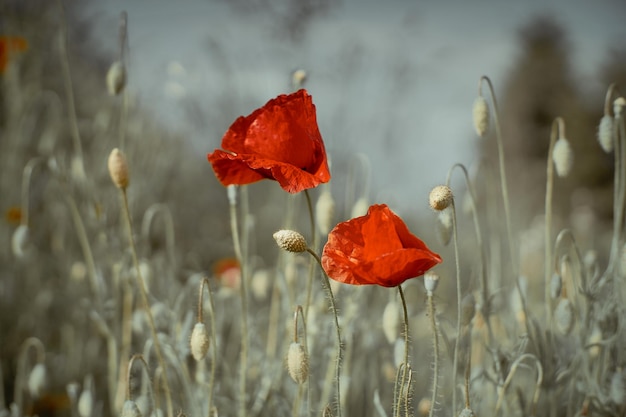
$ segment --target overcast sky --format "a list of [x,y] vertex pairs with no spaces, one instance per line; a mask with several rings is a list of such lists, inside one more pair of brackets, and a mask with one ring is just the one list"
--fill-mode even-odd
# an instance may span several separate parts
[[[370,158],[373,169],[371,201],[388,202],[402,210],[426,202],[429,188],[444,181],[449,167],[457,161],[472,166],[476,140],[471,124],[471,106],[476,95],[479,76],[490,75],[498,91],[518,53],[518,30],[535,15],[551,15],[567,31],[575,77],[590,93],[601,94],[606,86],[595,83],[596,71],[606,57],[608,48],[626,39],[626,0],[553,0],[403,1],[341,0],[300,28],[298,40],[286,35],[284,12],[271,13],[261,7],[251,12],[233,6],[228,0],[195,0],[176,2],[169,0],[110,0],[93,4],[88,11],[96,17],[98,37],[114,59],[119,11],[128,11],[131,60],[129,88],[171,128],[185,128],[200,158],[220,145],[221,135],[238,115],[248,114],[271,98],[289,90],[289,72],[303,67],[310,75],[307,87],[317,107],[319,125],[331,158],[362,152]],[[191,121],[183,108],[182,102],[197,102]],[[237,3],[260,4],[262,0],[241,1]],[[336,188],[344,188],[340,181],[334,181]],[[289,3],[275,0],[268,3]]]

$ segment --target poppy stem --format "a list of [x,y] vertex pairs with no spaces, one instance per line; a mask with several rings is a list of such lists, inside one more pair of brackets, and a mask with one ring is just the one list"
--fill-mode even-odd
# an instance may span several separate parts
[[232,185],[227,187],[230,210],[230,223],[233,242],[236,257],[240,265],[241,274],[240,285],[240,294],[242,310],[241,319],[242,343],[240,358],[240,373],[239,398],[240,402],[239,407],[239,417],[246,417],[246,384],[247,368],[248,346],[247,301],[246,280],[247,266],[243,257],[242,247],[239,236],[237,217],[237,199],[236,186]]
[[163,375],[163,386],[165,393],[167,407],[168,417],[173,417],[173,408],[171,396],[171,392],[168,381],[166,365],[157,333],[153,315],[151,311],[144,280],[139,265],[135,243],[132,230],[132,225],[128,203],[126,189],[120,189],[122,195],[124,216],[126,220],[126,225],[133,263],[136,273],[136,278],[137,284],[141,298],[148,320],[155,351],[160,368],[161,367]]
[[457,406],[456,398],[457,388],[456,384],[457,380],[458,358],[459,345],[461,333],[462,307],[461,308],[462,298],[459,258],[458,245],[458,237],[456,209],[454,198],[449,208],[452,210],[452,218],[453,236],[455,260],[457,296],[457,329],[454,349],[453,366],[453,385],[452,383],[453,391],[453,415],[457,415],[456,404]]
[[336,366],[335,370],[336,386],[337,417],[341,417],[341,402],[340,373],[340,368],[342,356],[342,350],[341,333],[338,318],[338,314],[335,300],[330,283],[329,278],[322,266],[321,259],[314,251],[307,247],[306,251],[313,256],[319,265],[322,272],[323,282],[323,287],[326,292],[331,304],[331,308],[334,318],[336,333],[337,343]]
[[[397,393],[397,398],[395,398],[394,416],[396,417],[400,415],[400,407],[403,395],[406,397],[406,404],[408,405],[408,388],[405,396],[404,386],[406,382],[407,371],[407,367],[410,374],[409,353],[409,333],[408,314],[405,297],[401,285],[398,285],[398,290],[401,300],[403,310],[404,328],[404,357],[401,369],[401,377],[399,383],[399,388],[396,386],[395,390]],[[398,384],[398,380],[396,380],[396,385]],[[408,411],[408,407],[404,408]]]
[[[430,291],[427,292],[428,312],[433,333],[434,366],[433,373],[433,381],[431,403],[429,413],[429,417],[433,417],[437,396],[439,369],[439,341],[437,325],[435,315],[435,307],[433,293]],[[452,414],[456,416],[456,411]],[[455,387],[453,391],[457,391]]]
[[[312,202],[308,189],[304,191],[305,195],[308,209],[309,213],[311,232],[311,239],[313,250],[317,250],[318,243],[315,224],[315,220]],[[312,293],[312,286],[314,275],[314,264],[312,261],[309,266],[308,275],[306,294],[306,299],[304,315],[304,321],[308,316],[308,309],[310,304]]]

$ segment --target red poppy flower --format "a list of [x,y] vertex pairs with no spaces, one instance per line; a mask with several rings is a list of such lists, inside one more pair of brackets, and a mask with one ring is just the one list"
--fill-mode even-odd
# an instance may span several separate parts
[[442,261],[441,257],[432,251],[418,238],[410,233],[403,220],[383,204],[370,206],[367,215],[338,224],[330,233],[322,254],[322,265],[329,277],[343,283],[355,285],[374,284],[387,287],[398,286],[408,279],[420,276]]
[[317,125],[315,107],[309,94],[303,89],[288,95],[280,95],[249,115],[240,117],[233,123],[223,137],[221,146],[224,150],[216,150],[207,156],[218,179],[225,186],[235,184],[240,185],[252,183],[264,179],[276,180],[283,189],[291,193],[296,193],[330,181],[330,176],[324,144]]
[[11,58],[16,52],[21,52],[25,51],[28,47],[28,42],[24,38],[17,36],[0,36],[0,73],[4,73],[7,68]]

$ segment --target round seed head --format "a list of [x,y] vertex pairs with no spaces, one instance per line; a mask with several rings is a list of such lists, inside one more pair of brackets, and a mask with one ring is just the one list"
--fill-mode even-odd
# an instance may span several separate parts
[[309,359],[305,349],[300,343],[292,342],[289,347],[287,357],[287,366],[289,374],[294,381],[299,384],[304,383],[308,377],[309,369]]
[[430,193],[429,198],[429,204],[432,209],[437,211],[441,211],[447,208],[452,204],[453,200],[453,195],[452,191],[449,187],[444,185],[440,185],[433,188]]
[[618,98],[614,100],[613,107],[614,114],[616,117],[620,116],[621,118],[623,109],[626,105],[626,99],[623,97],[618,97]]
[[554,312],[554,318],[556,325],[557,329],[564,335],[568,335],[571,331],[573,327],[574,323],[574,313],[573,308],[569,299],[565,298],[561,298]]
[[121,413],[121,417],[142,417],[141,411],[139,409],[135,401],[130,400],[126,400],[123,406],[122,412]]
[[386,306],[383,312],[382,320],[382,324],[383,332],[385,336],[389,343],[393,343],[398,337],[400,326],[400,308],[398,304],[394,301],[390,301]]
[[554,273],[551,278],[550,285],[550,295],[553,300],[555,300],[560,297],[562,289],[562,279],[560,274],[556,273]]
[[439,241],[443,246],[447,246],[451,240],[453,228],[452,227],[452,214],[451,210],[447,209],[445,210],[439,211],[436,224],[436,234]]
[[469,325],[473,318],[475,314],[476,310],[475,306],[476,302],[474,295],[470,293],[465,296],[462,300],[461,305],[461,325],[465,326]]
[[553,153],[553,159],[557,173],[558,177],[566,177],[570,172],[572,168],[574,160],[574,154],[570,144],[568,140],[564,138],[559,138],[556,142],[554,146]]
[[210,341],[207,329],[204,323],[198,322],[194,326],[190,340],[190,346],[192,355],[196,361],[200,361],[205,358],[208,351],[210,345]]
[[598,129],[597,137],[600,144],[605,153],[610,153],[613,149],[613,118],[609,115],[604,115],[601,119]]
[[367,213],[369,206],[369,204],[367,198],[363,197],[361,197],[355,202],[351,212],[351,218],[354,218],[363,216]]
[[473,122],[475,130],[479,137],[484,137],[488,129],[489,125],[489,107],[485,98],[479,95],[474,102],[473,107]]
[[278,231],[273,234],[274,239],[280,248],[286,251],[296,253],[301,253],[307,250],[308,246],[304,237],[299,233],[292,230],[287,230],[283,229]]
[[318,229],[322,235],[326,235],[329,233],[333,226],[335,210],[335,202],[330,191],[325,189],[320,195],[316,204],[316,211],[317,225]]
[[124,154],[117,148],[114,148],[108,158],[108,167],[109,173],[114,184],[119,188],[123,190],[127,188],[129,181],[128,165]]
[[424,285],[428,295],[432,295],[436,289],[438,285],[439,281],[439,276],[435,272],[429,271],[424,274]]
[[126,81],[126,71],[125,67],[121,61],[117,61],[112,64],[107,73],[106,78],[106,83],[108,92],[111,96],[115,96],[121,93],[125,87]]

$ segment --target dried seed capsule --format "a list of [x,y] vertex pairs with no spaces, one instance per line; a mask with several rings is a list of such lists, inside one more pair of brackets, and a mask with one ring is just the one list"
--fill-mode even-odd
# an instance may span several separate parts
[[484,137],[488,129],[489,125],[489,108],[487,102],[484,97],[480,96],[474,101],[473,108],[473,122],[475,130],[479,137]]
[[106,83],[108,92],[111,96],[115,96],[122,92],[125,86],[126,82],[126,71],[125,67],[121,61],[117,61],[112,64],[107,73],[106,78]]
[[287,366],[289,374],[294,381],[299,384],[305,382],[308,377],[309,369],[309,359],[305,349],[299,342],[294,342],[290,344],[287,356]]
[[438,285],[439,281],[439,275],[431,271],[428,271],[424,276],[424,285],[428,295],[432,295],[436,289]]
[[113,182],[118,188],[122,189],[126,189],[129,183],[129,178],[128,167],[125,156],[118,148],[114,148],[111,153],[108,160],[108,167],[109,173]]
[[433,188],[430,193],[429,198],[429,204],[432,209],[437,211],[441,211],[447,208],[452,204],[453,200],[453,195],[452,191],[449,187],[444,185],[440,185]]
[[194,326],[190,340],[190,347],[192,355],[196,361],[200,361],[205,358],[208,351],[210,345],[210,341],[207,329],[204,323],[198,322]]
[[284,250],[295,253],[299,253],[307,251],[308,246],[304,237],[299,233],[292,230],[280,230],[272,234],[275,240],[279,247]]
[[31,371],[27,384],[28,390],[32,398],[36,398],[40,397],[46,387],[47,383],[47,374],[45,366],[43,363],[37,363]]
[[93,394],[90,389],[83,389],[79,397],[78,403],[77,407],[80,417],[91,417],[93,410],[94,401]]

